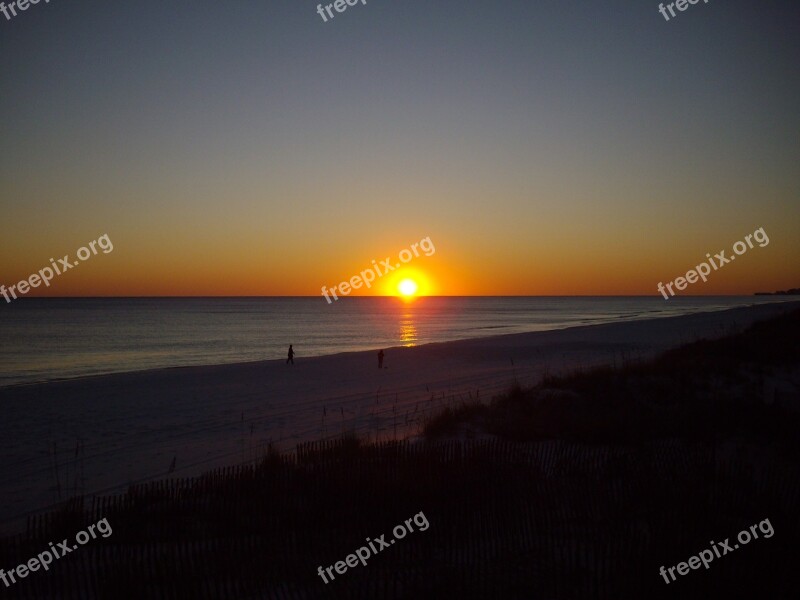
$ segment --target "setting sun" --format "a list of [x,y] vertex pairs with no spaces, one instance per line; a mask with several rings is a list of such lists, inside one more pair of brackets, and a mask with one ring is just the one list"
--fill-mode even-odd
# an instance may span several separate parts
[[398,285],[398,289],[400,293],[404,296],[411,296],[415,295],[418,289],[418,286],[416,282],[410,279],[403,279]]

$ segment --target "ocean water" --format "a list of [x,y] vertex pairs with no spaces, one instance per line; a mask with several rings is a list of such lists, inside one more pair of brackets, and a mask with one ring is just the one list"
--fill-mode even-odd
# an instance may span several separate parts
[[572,326],[677,315],[787,300],[779,297],[677,297],[666,301],[660,297],[440,297],[418,298],[410,302],[391,297],[343,298],[330,305],[321,297],[238,298],[78,299],[22,299],[0,306],[0,386],[163,367],[217,364],[285,358],[289,344],[293,344],[297,358],[397,346],[404,346],[512,333],[558,329]]

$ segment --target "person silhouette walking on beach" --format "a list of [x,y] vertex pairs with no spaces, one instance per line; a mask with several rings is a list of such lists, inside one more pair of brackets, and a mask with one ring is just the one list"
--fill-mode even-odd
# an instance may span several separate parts
[[288,365],[291,361],[292,366],[294,364],[293,360],[294,352],[291,343],[288,352],[288,357],[286,363]]
[[378,353],[378,368],[381,369],[383,368],[384,351],[381,349]]

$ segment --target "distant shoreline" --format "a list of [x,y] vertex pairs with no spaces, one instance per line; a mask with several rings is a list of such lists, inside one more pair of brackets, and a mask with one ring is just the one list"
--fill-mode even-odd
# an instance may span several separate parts
[[[20,301],[41,300],[187,300],[195,299],[201,300],[218,299],[223,300],[284,299],[321,299],[320,295],[254,295],[220,296],[192,295],[190,296],[26,296],[19,298]],[[491,299],[502,298],[516,298],[579,299],[604,298],[609,299],[632,298],[639,298],[643,299],[657,297],[659,295],[647,294],[575,294],[571,295],[549,294],[517,294],[495,295],[473,295],[429,295],[419,296],[420,299],[429,298],[433,299],[440,298],[458,299],[481,298]],[[747,298],[756,295],[781,295],[789,293],[800,293],[800,289],[793,289],[788,291],[764,292],[756,292],[752,294],[687,294],[679,296],[686,299],[740,298]],[[346,299],[399,299],[398,295],[348,295]]]
[[757,292],[753,295],[758,296],[800,296],[800,288],[792,288],[792,289],[780,291],[772,292]]

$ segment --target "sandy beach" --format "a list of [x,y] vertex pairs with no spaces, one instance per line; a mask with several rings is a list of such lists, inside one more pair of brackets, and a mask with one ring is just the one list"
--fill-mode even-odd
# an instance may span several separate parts
[[174,368],[78,379],[0,389],[4,417],[0,425],[4,448],[0,469],[0,531],[11,532],[18,528],[23,517],[73,495],[118,492],[130,484],[168,476],[193,476],[211,468],[253,460],[270,444],[282,450],[291,450],[296,444],[351,432],[372,440],[416,435],[425,416],[449,404],[476,397],[486,399],[509,388],[516,381],[525,386],[534,384],[543,375],[603,364],[619,364],[646,358],[678,344],[735,332],[756,321],[789,311],[797,301],[709,313],[494,337],[387,350],[383,370],[378,370],[375,352],[359,352],[304,359],[302,340],[295,342],[296,358],[293,367],[282,360],[202,367]]

